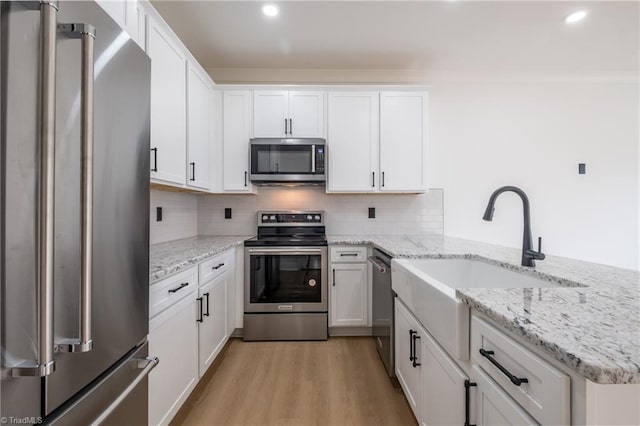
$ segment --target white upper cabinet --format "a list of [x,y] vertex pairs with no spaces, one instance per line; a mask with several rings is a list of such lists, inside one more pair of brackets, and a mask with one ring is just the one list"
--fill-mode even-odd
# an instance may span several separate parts
[[185,185],[186,175],[186,137],[185,124],[186,116],[185,99],[186,83],[185,79],[186,69],[186,61],[184,52],[172,37],[153,17],[149,16],[148,26],[147,52],[151,60],[151,178],[181,185]]
[[210,124],[211,118],[210,85],[208,76],[204,75],[193,63],[189,61],[187,79],[187,158],[187,185],[198,188],[205,189],[210,189],[209,162],[209,148],[211,140]]
[[316,92],[296,91],[294,92],[289,92],[289,136],[299,138],[310,137],[324,137],[324,92]]
[[426,168],[427,160],[427,94],[423,92],[381,92],[380,109],[380,190],[394,192],[418,192],[427,190]]
[[249,140],[251,136],[252,112],[252,104],[253,96],[251,91],[224,91],[223,96],[223,137],[223,192],[251,192],[253,188],[249,181]]
[[288,136],[288,91],[256,91],[254,94],[254,133],[255,137],[283,137]]
[[324,92],[298,91],[293,92],[283,91],[254,91],[254,119],[253,128],[255,137],[291,137],[295,138],[304,137],[324,137]]
[[379,117],[379,92],[355,92],[328,92],[328,133],[327,137],[329,166],[328,171],[327,192],[376,192],[378,187]]
[[138,37],[139,24],[138,17],[138,0],[97,0],[96,3],[102,7],[111,17],[115,21],[135,40],[137,41]]

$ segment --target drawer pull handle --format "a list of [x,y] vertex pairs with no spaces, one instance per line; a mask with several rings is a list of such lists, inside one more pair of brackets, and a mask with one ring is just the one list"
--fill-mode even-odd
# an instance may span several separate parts
[[412,365],[415,369],[417,366],[421,366],[421,363],[418,362],[418,359],[416,353],[416,340],[421,338],[416,331],[413,335],[412,337],[413,343],[413,356]]
[[221,263],[216,266],[212,267],[212,270],[216,270],[224,266],[225,264],[226,263]]
[[477,426],[473,424],[470,424],[470,388],[475,386],[476,388],[477,384],[469,381],[470,380],[466,380],[464,381],[465,393],[465,421],[464,426]]
[[343,257],[357,257],[358,255],[358,253],[340,253],[340,256]]
[[168,290],[169,293],[175,293],[177,292],[185,287],[186,287],[190,284],[187,282],[180,284],[179,286],[173,289]]
[[495,353],[494,351],[487,351],[481,348],[478,352],[484,357],[485,357],[504,374],[507,376],[514,385],[519,386],[523,383],[528,383],[528,378],[519,378],[510,373],[508,370],[492,357]]
[[203,294],[203,297],[206,297],[206,312],[203,313],[203,316],[209,317],[210,316],[209,307],[209,299],[210,293],[208,292]]
[[204,316],[203,309],[203,297],[199,297],[195,299],[198,303],[198,317],[196,320],[197,322],[202,323],[203,321],[203,314]]

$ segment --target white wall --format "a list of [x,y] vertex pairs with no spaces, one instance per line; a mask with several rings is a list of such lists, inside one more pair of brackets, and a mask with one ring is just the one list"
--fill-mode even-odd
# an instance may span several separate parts
[[[302,187],[285,188],[271,187],[258,187],[258,195],[215,195],[198,197],[198,233],[204,235],[253,235],[256,231],[258,210],[326,210],[325,221],[327,234],[443,234],[443,190],[433,189],[427,194],[382,195],[326,194],[324,188]],[[368,207],[376,207],[376,219],[368,219]],[[232,208],[232,219],[224,219],[224,210],[227,206]]]
[[[152,244],[194,236],[197,234],[197,197],[195,194],[154,190],[150,190],[150,244]],[[163,220],[159,222],[156,219],[156,207],[163,207]]]
[[[471,83],[435,84],[430,91],[430,183],[445,190],[445,222],[447,235],[519,247],[522,240],[522,209],[520,199],[514,194],[503,194],[498,201],[493,222],[485,222],[481,219],[488,199],[493,190],[504,185],[516,185],[525,190],[531,200],[533,237],[543,236],[543,252],[629,268],[638,269],[638,204],[639,200],[638,171],[638,85],[629,83],[569,83]],[[586,163],[586,175],[578,175],[578,163]]]

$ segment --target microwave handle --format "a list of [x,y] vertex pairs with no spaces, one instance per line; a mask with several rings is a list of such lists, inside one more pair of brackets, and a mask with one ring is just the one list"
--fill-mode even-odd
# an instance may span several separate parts
[[311,172],[314,173],[316,172],[316,144],[312,145],[311,169]]

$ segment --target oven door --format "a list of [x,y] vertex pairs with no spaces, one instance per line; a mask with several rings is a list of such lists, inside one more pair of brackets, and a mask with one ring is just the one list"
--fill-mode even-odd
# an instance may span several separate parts
[[275,247],[271,248],[257,247],[246,247],[245,252],[245,313],[274,312],[327,312],[327,247]]

